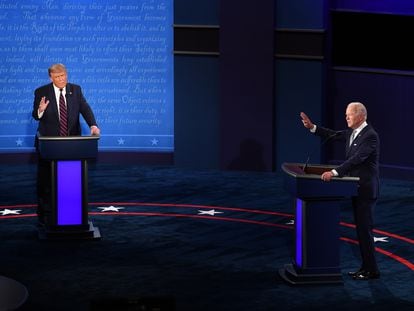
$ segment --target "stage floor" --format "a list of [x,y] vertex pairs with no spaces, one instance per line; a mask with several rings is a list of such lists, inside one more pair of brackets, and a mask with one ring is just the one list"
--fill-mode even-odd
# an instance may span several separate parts
[[294,220],[292,199],[284,189],[281,173],[201,171],[179,169],[169,166],[117,166],[95,164],[89,166],[89,218],[100,231],[101,240],[76,240],[54,241],[39,239],[35,208],[35,183],[36,167],[32,165],[0,165],[1,176],[0,229],[1,242],[0,275],[19,281],[28,289],[29,297],[21,310],[134,310],[140,306],[158,306],[162,310],[313,310],[391,310],[414,310],[414,288],[412,281],[414,274],[414,182],[383,179],[380,199],[375,214],[375,231],[378,262],[381,270],[381,279],[370,281],[353,281],[345,273],[359,267],[360,262],[349,202],[345,201],[341,207],[341,265],[344,283],[340,285],[293,287],[286,284],[278,275],[278,270],[292,261]]

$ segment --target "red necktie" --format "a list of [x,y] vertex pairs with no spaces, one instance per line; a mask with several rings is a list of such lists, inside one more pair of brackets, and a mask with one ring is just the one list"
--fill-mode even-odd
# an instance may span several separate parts
[[60,113],[60,133],[59,131],[60,136],[68,136],[68,132],[67,113],[67,109],[65,101],[62,93],[63,89],[60,89],[59,107]]

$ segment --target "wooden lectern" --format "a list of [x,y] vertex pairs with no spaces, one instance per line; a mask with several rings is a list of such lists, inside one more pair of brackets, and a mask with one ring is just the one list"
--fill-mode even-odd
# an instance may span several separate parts
[[318,284],[343,283],[340,267],[340,242],[339,238],[340,202],[346,198],[357,195],[359,177],[335,177],[329,182],[321,181],[321,174],[334,168],[334,166],[308,165],[304,171],[304,164],[294,163],[285,163],[281,166],[284,173],[284,181],[287,191],[293,196],[295,213],[295,241],[293,262],[284,266],[279,272],[280,276],[289,283],[294,285],[307,284]]
[[87,160],[96,158],[97,154],[99,136],[69,136],[65,137],[45,136],[38,136],[38,147],[41,158],[50,161],[51,169],[51,196],[50,198],[52,215],[43,227],[39,229],[39,237],[42,239],[77,238],[86,239],[99,239],[101,236],[98,228],[93,226],[92,222],[88,220],[88,183]]

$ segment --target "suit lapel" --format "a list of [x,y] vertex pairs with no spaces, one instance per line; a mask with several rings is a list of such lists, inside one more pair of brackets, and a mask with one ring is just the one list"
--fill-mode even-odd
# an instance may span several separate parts
[[346,151],[347,155],[351,152],[352,148],[353,149],[357,146],[361,139],[361,136],[365,134],[369,127],[369,124],[362,129],[354,139],[351,145],[349,147],[350,136],[352,135],[352,131],[348,138],[348,142],[347,153]]
[[59,120],[59,116],[57,106],[56,97],[54,89],[52,82],[49,87],[48,94],[47,96],[49,101],[48,110],[50,107],[51,111],[51,112],[56,119]]
[[351,129],[348,133],[346,143],[346,154],[347,156],[350,151],[351,149],[350,141],[352,133]]
[[70,130],[72,122],[72,109],[71,98],[71,94],[70,92],[71,88],[69,83],[67,83],[66,88],[66,105],[67,109],[68,125],[68,130],[70,133]]

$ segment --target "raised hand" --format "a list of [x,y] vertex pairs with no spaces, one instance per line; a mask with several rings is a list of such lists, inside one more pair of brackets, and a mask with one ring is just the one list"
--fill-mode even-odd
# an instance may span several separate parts
[[40,102],[39,104],[39,108],[38,108],[40,113],[44,112],[46,109],[49,103],[49,100],[46,100],[46,97],[42,97]]
[[300,115],[302,119],[303,124],[306,128],[310,129],[313,128],[314,125],[308,116],[303,112],[301,112]]

